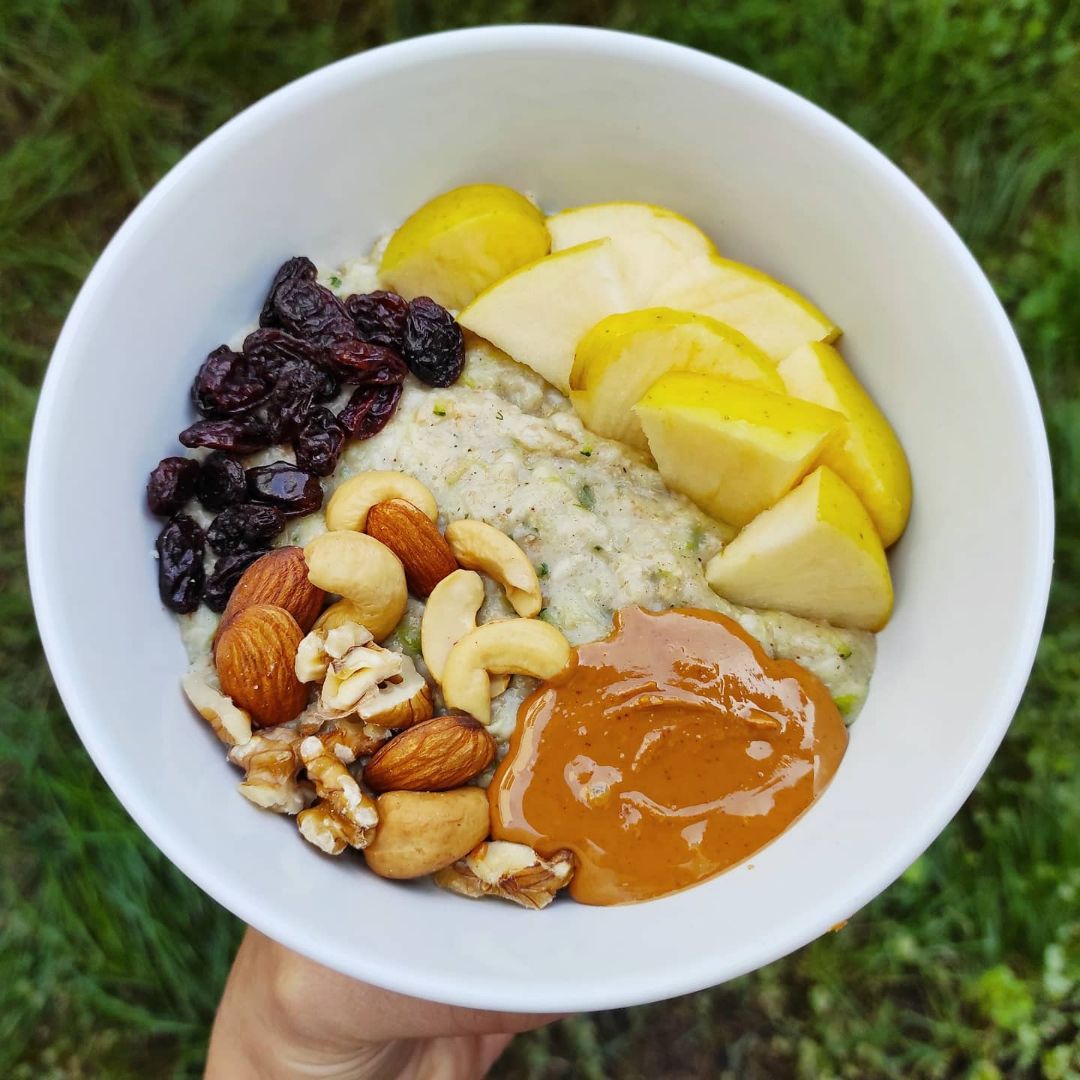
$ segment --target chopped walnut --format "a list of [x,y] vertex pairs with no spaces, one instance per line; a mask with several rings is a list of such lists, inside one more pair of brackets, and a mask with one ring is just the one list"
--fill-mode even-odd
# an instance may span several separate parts
[[199,714],[208,722],[219,739],[231,747],[245,743],[252,737],[251,716],[239,707],[227,696],[210,686],[203,677],[194,672],[190,672],[182,679],[182,687],[189,701]]
[[324,628],[314,630],[302,640],[296,654],[295,667],[297,678],[304,682],[322,681],[320,704],[323,715],[329,717],[351,714],[364,697],[388,681],[401,681],[403,659],[401,655],[382,648],[373,642],[371,634],[357,623],[348,622],[328,630]]
[[333,753],[343,764],[351,764],[360,758],[371,754],[390,737],[391,732],[388,728],[373,724],[341,717],[331,720],[319,734],[319,738],[327,752]]
[[491,896],[502,897],[529,909],[539,909],[549,905],[558,890],[568,885],[573,876],[574,862],[572,852],[563,850],[546,859],[526,845],[502,841],[488,841],[477,846],[469,855],[434,875],[435,883],[450,891],[472,898]]
[[300,743],[300,756],[320,802],[299,814],[297,819],[299,830],[305,838],[328,854],[339,855],[347,846],[363,849],[373,837],[378,818],[375,801],[362,791],[357,781],[336,754],[329,751],[317,736],[309,736]]
[[280,813],[294,815],[300,812],[314,800],[315,792],[311,785],[297,778],[302,764],[299,754],[300,734],[287,725],[258,731],[246,743],[233,747],[228,756],[229,761],[245,769],[245,779],[239,786],[240,793],[260,807]]

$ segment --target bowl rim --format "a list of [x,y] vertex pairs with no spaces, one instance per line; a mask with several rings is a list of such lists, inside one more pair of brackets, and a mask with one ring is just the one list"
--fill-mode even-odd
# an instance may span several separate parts
[[[25,483],[25,536],[31,596],[44,652],[64,707],[98,771],[141,830],[196,885],[240,919],[283,944],[331,968],[400,993],[463,1006],[514,1011],[594,1010],[665,999],[727,981],[788,955],[852,915],[891,884],[930,846],[973,790],[1011,723],[1033,666],[1048,603],[1053,562],[1054,508],[1049,448],[1034,383],[1009,319],[973,255],[938,209],[900,168],[843,122],[787,88],[731,62],[687,46],[622,31],[555,25],[518,25],[452,30],[379,46],[326,65],[287,84],[245,108],[189,151],[140,201],[109,242],[82,285],[64,323],[46,371],[34,419]],[[643,63],[656,62],[708,78],[718,76],[782,108],[861,158],[866,167],[884,175],[897,198],[907,201],[950,249],[962,274],[979,294],[1002,342],[1002,353],[1018,388],[1017,413],[1029,444],[1036,504],[1033,590],[1020,616],[1006,681],[1009,690],[985,724],[962,769],[902,840],[890,845],[891,856],[856,883],[837,889],[829,912],[796,913],[762,948],[753,962],[732,963],[705,950],[696,963],[646,973],[613,986],[601,980],[571,982],[559,993],[522,984],[495,994],[471,982],[330,953],[310,940],[290,920],[268,917],[243,891],[230,889],[135,792],[122,769],[114,766],[108,738],[99,737],[93,707],[85,700],[60,648],[57,627],[64,605],[46,575],[41,555],[47,493],[44,487],[46,447],[63,433],[54,431],[53,406],[96,291],[127,242],[171,189],[242,133],[270,121],[285,99],[293,105],[322,96],[324,89],[349,80],[357,68],[372,70],[452,55],[463,47],[499,51],[559,49],[609,53]]]

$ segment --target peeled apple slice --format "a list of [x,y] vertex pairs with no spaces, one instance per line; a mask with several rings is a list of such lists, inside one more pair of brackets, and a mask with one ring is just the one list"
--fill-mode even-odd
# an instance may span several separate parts
[[911,473],[903,447],[888,421],[844,361],[839,352],[830,345],[815,342],[800,347],[779,364],[777,370],[789,394],[842,413],[849,422],[847,439],[827,448],[821,461],[832,468],[858,495],[872,518],[885,548],[895,542],[903,532],[909,517],[912,499]]
[[482,293],[457,316],[460,325],[489,341],[520,363],[527,365],[565,393],[569,391],[569,378],[578,341],[596,322],[629,307],[626,289],[619,271],[610,240],[596,240],[543,258],[513,273]]
[[570,398],[583,422],[591,431],[642,449],[649,447],[640,423],[632,408],[654,382],[669,371],[686,371],[723,376],[783,393],[783,384],[770,360],[741,334],[708,317],[666,308],[652,308],[609,316],[587,332],[578,345],[570,378]]
[[481,291],[513,271],[549,253],[550,240],[541,211],[520,193],[501,185],[481,184],[458,187],[427,202],[401,225],[388,242],[378,270],[382,282],[409,299],[426,294],[445,306],[457,310],[472,301]]
[[855,492],[827,466],[821,466],[774,506],[760,514],[706,567],[708,585],[728,600],[751,607],[777,609],[817,621],[859,630],[878,631],[887,623],[893,607],[893,589],[885,553],[874,525]]
[[546,218],[554,253],[596,239],[610,237],[634,307],[653,305],[659,284],[684,269],[686,263],[715,254],[715,247],[706,235],[689,220],[670,210],[640,202],[610,202],[584,206],[556,213]]
[[807,341],[834,341],[841,331],[827,316],[794,290],[752,267],[713,254],[684,266],[681,272],[659,287],[651,303],[707,315],[736,328],[777,363]]
[[718,521],[743,526],[785,494],[813,467],[825,446],[843,437],[846,421],[837,412],[730,379],[681,371],[662,376],[634,407],[661,475],[668,486],[686,495]]

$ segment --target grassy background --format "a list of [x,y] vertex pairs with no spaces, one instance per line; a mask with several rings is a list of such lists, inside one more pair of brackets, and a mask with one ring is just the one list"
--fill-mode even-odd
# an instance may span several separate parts
[[151,184],[201,137],[250,101],[320,64],[383,41],[456,25],[540,19],[618,26],[686,42],[735,60],[791,86],[846,120],[899,162],[943,209],[982,261],[1019,329],[1043,402],[1055,457],[1059,523],[1057,584],[1035,674],[1007,743],[964,810],[924,858],[844,930],[747,979],[667,1004],[572,1019],[517,1042],[496,1072],[513,1077],[1080,1076],[1080,577],[1080,69],[1080,8],[1064,0],[703,0],[697,2],[472,0],[288,3],[0,0],[0,675],[0,1062],[0,1076],[22,1077],[189,1075],[200,1069],[207,1029],[240,927],[152,850],[99,780],[64,718],[39,652],[24,576],[21,527],[22,469],[36,392],[52,342],[75,291],[112,231]]

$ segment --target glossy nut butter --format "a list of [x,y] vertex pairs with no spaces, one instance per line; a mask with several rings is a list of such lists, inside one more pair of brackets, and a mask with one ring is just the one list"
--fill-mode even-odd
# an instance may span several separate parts
[[576,663],[524,701],[509,751],[489,788],[495,838],[529,843],[544,855],[568,847],[578,859],[570,894],[583,903],[603,905],[650,899],[697,883],[744,859],[784,831],[811,803],[833,776],[848,743],[844,723],[824,686],[796,662],[770,660],[758,644],[727,617],[702,610],[678,609],[656,614],[629,607],[616,615],[612,636],[576,649]]

